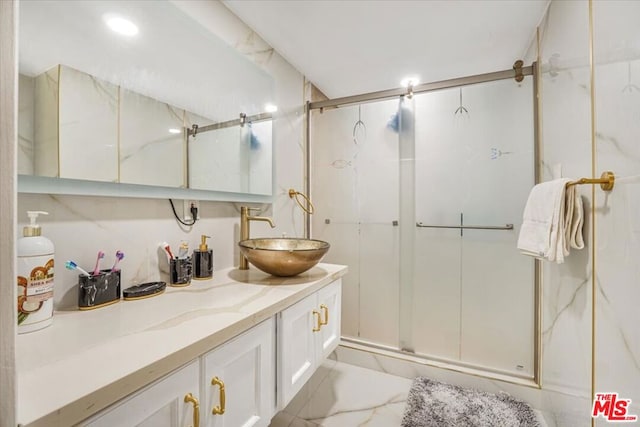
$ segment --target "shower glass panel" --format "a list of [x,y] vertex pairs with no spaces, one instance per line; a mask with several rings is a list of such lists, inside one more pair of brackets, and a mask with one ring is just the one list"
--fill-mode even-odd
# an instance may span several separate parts
[[468,367],[526,378],[534,378],[535,269],[533,259],[518,254],[516,243],[525,201],[534,182],[534,124],[532,76],[519,83],[511,79],[422,93],[411,97],[310,111],[311,189],[316,210],[312,218],[312,237],[329,241],[332,246],[325,260],[350,266],[343,283],[343,336],[381,347]]
[[[531,258],[523,256],[516,249],[517,233],[528,194],[534,183],[534,149],[532,77],[519,84],[510,79],[415,95],[416,171],[415,197],[416,221],[426,226],[478,226],[482,228],[416,228],[415,265],[412,305],[414,352],[525,376],[533,376],[534,308],[534,263]],[[440,325],[432,329],[426,325]]]
[[313,166],[312,193],[316,211],[312,217],[313,237],[328,241],[333,245],[325,257],[326,261],[349,265],[349,274],[343,278],[342,331],[343,335],[397,348],[399,328],[399,229],[398,225],[399,213],[399,151],[397,131],[386,125],[398,109],[398,100],[386,101],[312,112],[316,125],[312,126]]

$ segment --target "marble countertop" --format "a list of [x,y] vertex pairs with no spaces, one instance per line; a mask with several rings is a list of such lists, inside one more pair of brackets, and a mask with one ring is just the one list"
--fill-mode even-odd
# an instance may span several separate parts
[[347,273],[346,266],[321,263],[307,272],[291,278],[278,278],[253,269],[241,271],[233,268],[215,272],[213,280],[193,281],[189,287],[167,289],[164,294],[148,299],[127,301],[90,311],[57,311],[52,326],[42,330],[17,336],[16,355],[18,390],[18,422],[24,426],[68,426],[81,421],[130,393],[170,372],[279,312]]

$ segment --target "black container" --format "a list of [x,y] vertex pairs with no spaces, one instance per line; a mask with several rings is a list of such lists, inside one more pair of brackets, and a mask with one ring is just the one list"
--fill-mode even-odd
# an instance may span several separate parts
[[116,271],[106,270],[101,270],[99,274],[93,275],[79,275],[78,306],[80,310],[88,310],[98,308],[118,302],[121,296],[121,279],[120,270]]
[[192,261],[191,257],[185,257],[187,258],[173,259],[170,260],[170,286],[176,287],[187,286],[191,283],[192,275]]
[[212,278],[213,270],[213,255],[212,250],[202,251],[196,250],[193,252],[194,264],[194,278],[202,280]]

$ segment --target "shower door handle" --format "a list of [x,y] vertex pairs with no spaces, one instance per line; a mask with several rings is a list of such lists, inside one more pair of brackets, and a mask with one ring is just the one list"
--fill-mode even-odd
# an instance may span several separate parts
[[473,225],[426,225],[421,222],[417,222],[415,227],[422,228],[433,228],[456,229],[472,229],[495,230],[513,230],[514,226],[513,224],[506,224],[503,226],[495,226]]

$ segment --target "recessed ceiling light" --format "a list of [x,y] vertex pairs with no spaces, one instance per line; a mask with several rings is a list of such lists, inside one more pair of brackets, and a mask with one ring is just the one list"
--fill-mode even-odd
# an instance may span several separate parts
[[269,113],[277,112],[278,108],[276,105],[270,103],[265,105],[265,111]]
[[174,134],[179,134],[183,132],[179,129],[175,128],[170,128],[169,131],[169,133]]
[[117,16],[109,15],[105,17],[105,21],[109,28],[113,31],[120,34],[127,36],[133,36],[139,33],[138,27],[131,21],[127,19]]
[[401,86],[403,87],[416,86],[419,82],[419,78],[416,76],[412,76],[408,77],[405,77],[405,78],[401,80]]

